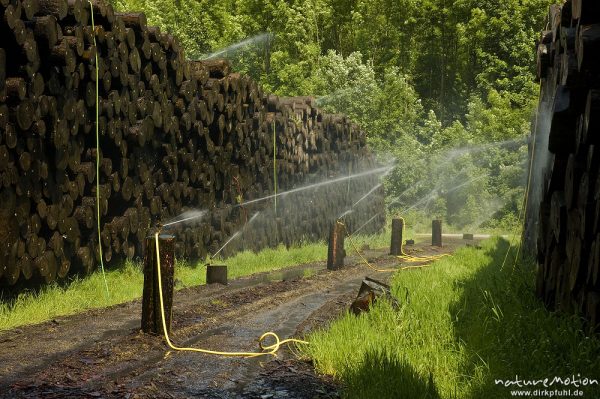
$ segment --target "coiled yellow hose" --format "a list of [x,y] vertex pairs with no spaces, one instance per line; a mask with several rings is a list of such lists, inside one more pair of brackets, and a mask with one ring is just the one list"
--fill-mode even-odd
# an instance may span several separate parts
[[[270,355],[274,357],[282,345],[293,342],[304,344],[308,344],[309,342],[293,338],[281,340],[277,334],[273,332],[267,332],[260,336],[258,340],[259,346],[263,352],[233,352],[217,351],[198,348],[180,347],[174,345],[169,336],[165,319],[164,302],[162,292],[162,285],[160,261],[159,233],[155,233],[155,241],[157,265],[157,276],[158,282],[161,318],[164,336],[168,346],[175,351],[183,351],[198,352],[208,354],[230,357],[257,357]],[[276,342],[271,345],[264,345],[264,341],[267,337],[272,337]]]

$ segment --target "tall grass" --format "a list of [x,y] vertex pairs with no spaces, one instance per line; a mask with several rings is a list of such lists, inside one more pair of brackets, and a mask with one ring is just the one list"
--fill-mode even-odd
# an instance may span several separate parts
[[[429,268],[399,272],[393,279],[392,290],[403,306],[397,311],[383,301],[369,312],[358,317],[347,313],[325,330],[315,332],[308,337],[310,345],[299,347],[301,351],[313,360],[318,371],[338,377],[346,386],[345,395],[350,398],[510,398],[510,389],[496,384],[495,379],[533,379],[577,376],[600,379],[600,339],[585,337],[581,321],[577,318],[548,312],[534,295],[533,285],[535,272],[532,264],[526,262],[513,267],[512,262],[499,270],[508,246],[505,240],[493,239],[484,243],[482,249],[464,248],[457,251],[453,257],[440,260]],[[581,388],[586,397],[600,397],[600,388]]]
[[[143,280],[142,267],[140,263],[126,261],[121,267],[107,271],[107,281],[111,292],[107,298],[101,273],[96,272],[84,278],[76,278],[67,283],[59,284],[55,283],[43,287],[36,291],[21,292],[16,298],[0,300],[0,331],[28,324],[33,324],[95,308],[107,307],[140,298],[142,294]],[[325,260],[327,256],[327,245],[323,242],[316,243],[303,243],[289,248],[281,247],[265,249],[259,252],[244,251],[226,259],[224,263],[228,265],[228,277],[232,279],[257,273],[280,269],[291,266]],[[204,284],[206,275],[203,262],[192,264],[184,260],[177,260],[175,271],[176,289]],[[360,237],[360,241],[372,247],[383,246],[385,241],[389,239],[389,233],[385,232],[377,235]]]

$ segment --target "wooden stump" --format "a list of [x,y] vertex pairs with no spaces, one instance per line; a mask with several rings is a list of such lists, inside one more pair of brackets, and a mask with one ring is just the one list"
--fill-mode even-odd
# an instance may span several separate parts
[[[163,332],[160,303],[155,236],[146,237],[145,246],[146,252],[144,258],[144,283],[142,305],[142,314],[141,327],[144,332],[149,333],[159,334]],[[159,237],[160,269],[165,321],[167,327],[167,331],[170,331],[171,318],[172,314],[172,302],[173,298],[175,237],[171,235],[161,234]]]
[[228,281],[227,272],[227,265],[207,265],[206,278],[206,284],[213,284],[217,283],[227,285]]
[[432,246],[435,246],[442,247],[442,221],[440,220],[433,220],[432,223]]
[[341,269],[344,265],[345,250],[344,249],[345,225],[339,221],[337,221],[331,226],[330,233],[328,252],[327,269],[332,270],[337,270]]
[[390,247],[390,255],[394,255],[397,256],[402,255],[402,246],[403,236],[404,220],[401,218],[393,218],[392,221],[391,242]]

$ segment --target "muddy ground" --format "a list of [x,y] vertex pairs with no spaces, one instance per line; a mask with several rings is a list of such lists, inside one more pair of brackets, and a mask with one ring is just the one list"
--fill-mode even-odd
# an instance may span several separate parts
[[[218,398],[337,398],[343,386],[329,378],[317,375],[309,363],[299,360],[288,350],[281,350],[276,358],[230,358],[191,352],[169,351],[162,336],[144,335],[139,331],[141,304],[138,300],[128,303],[0,333],[0,398],[39,398],[180,398],[195,397]],[[226,351],[257,351],[257,337],[268,331],[275,331],[281,338],[302,337],[313,329],[323,327],[345,310],[356,295],[362,279],[367,276],[383,281],[389,280],[392,272],[380,273],[368,268],[356,257],[351,256],[346,259],[346,267],[338,272],[327,271],[324,262],[298,266],[275,272],[256,275],[231,281],[228,286],[214,285],[182,289],[175,293],[171,339],[178,345]],[[452,252],[465,243],[461,238],[449,237],[442,249],[421,245],[406,248],[418,256]],[[392,268],[401,266],[397,258],[386,255],[385,251],[366,250],[365,254],[378,268]]]

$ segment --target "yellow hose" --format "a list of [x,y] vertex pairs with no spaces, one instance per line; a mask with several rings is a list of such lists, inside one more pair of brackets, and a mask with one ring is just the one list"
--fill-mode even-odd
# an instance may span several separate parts
[[363,261],[368,267],[377,272],[394,272],[399,269],[380,269],[373,266],[361,253],[351,238],[351,235],[346,232],[348,240],[354,249],[357,254]]
[[[172,349],[178,351],[187,351],[231,357],[256,357],[270,355],[275,356],[281,345],[292,342],[307,344],[309,343],[306,341],[295,339],[289,339],[281,340],[275,332],[266,332],[258,338],[259,348],[266,352],[232,352],[216,351],[198,348],[180,347],[173,344],[169,337],[165,319],[164,302],[162,292],[162,283],[160,263],[159,240],[159,233],[155,233],[156,260],[157,266],[157,274],[161,315],[164,336],[168,346]],[[271,345],[264,345],[263,342],[267,337],[271,337],[275,339],[275,343]]]
[[[401,255],[397,257],[408,262],[432,261],[434,261],[447,256],[451,256],[450,254],[446,254],[420,257],[411,255],[404,252],[403,248],[403,244],[401,241],[400,245],[400,249]],[[402,221],[402,233],[404,233],[405,221],[403,217],[398,218]]]
[[[416,268],[421,268],[429,265],[406,266],[395,269],[380,269],[373,266],[361,253],[358,248],[353,241],[350,234],[346,231],[347,238],[353,248],[357,254],[368,267],[377,272],[393,272],[399,270],[404,270]],[[403,248],[401,242],[401,255],[396,257],[401,260],[405,262],[432,262],[441,259],[441,258],[451,256],[450,254],[445,254],[432,256],[418,257],[414,256],[404,253]],[[403,230],[405,224],[403,218],[399,218],[402,220]]]

